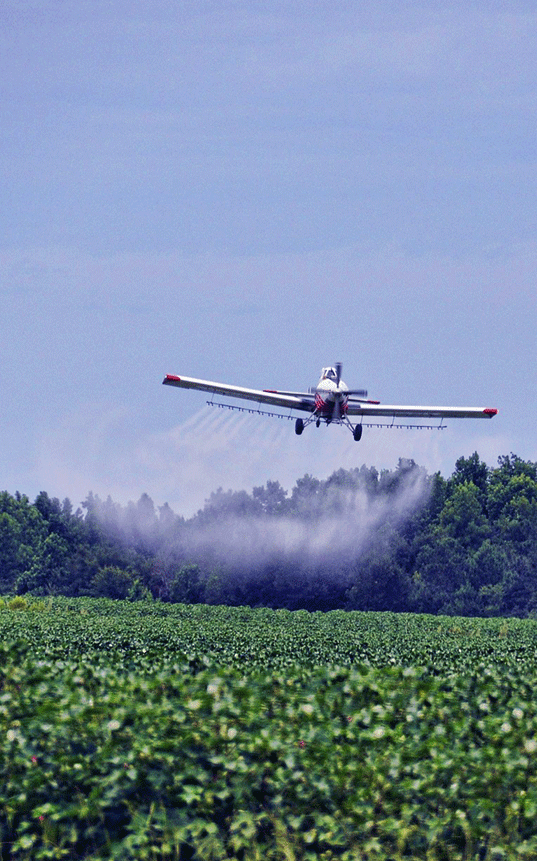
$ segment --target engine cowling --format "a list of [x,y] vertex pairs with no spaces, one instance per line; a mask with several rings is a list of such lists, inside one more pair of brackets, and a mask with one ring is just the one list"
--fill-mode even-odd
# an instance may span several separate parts
[[316,409],[332,413],[336,402],[339,402],[339,407],[341,412],[346,410],[348,398],[348,387],[341,380],[338,386],[334,380],[324,378],[320,381],[316,389],[315,399]]

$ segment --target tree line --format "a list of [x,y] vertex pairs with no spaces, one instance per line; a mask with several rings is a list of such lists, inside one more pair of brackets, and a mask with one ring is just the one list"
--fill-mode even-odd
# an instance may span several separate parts
[[537,464],[512,454],[500,457],[496,467],[490,468],[475,454],[459,458],[449,479],[438,473],[430,475],[413,461],[401,460],[393,471],[364,467],[337,471],[324,481],[305,474],[288,493],[276,480],[249,492],[216,490],[196,514],[185,520],[166,504],[157,508],[147,494],[124,506],[90,493],[76,510],[67,498],[61,502],[42,491],[32,504],[24,494],[0,493],[0,593],[5,594],[96,596],[135,600],[143,598],[175,602],[263,606],[315,610],[343,609],[384,610],[472,616],[527,616],[537,613]]

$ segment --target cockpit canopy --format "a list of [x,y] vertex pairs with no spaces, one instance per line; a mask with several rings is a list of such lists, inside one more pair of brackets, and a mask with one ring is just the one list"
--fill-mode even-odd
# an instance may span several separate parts
[[328,379],[336,381],[337,379],[337,373],[335,367],[326,367],[321,369],[321,379]]

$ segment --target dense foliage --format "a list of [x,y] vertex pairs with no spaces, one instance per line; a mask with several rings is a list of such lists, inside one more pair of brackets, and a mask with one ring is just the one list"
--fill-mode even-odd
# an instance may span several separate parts
[[95,600],[14,597],[0,605],[0,825],[2,861],[73,858],[89,861],[168,859],[199,861],[403,861],[497,861],[537,857],[537,704],[535,700],[537,623],[532,620],[474,619],[335,611],[330,613]]
[[501,457],[496,468],[489,468],[476,454],[458,460],[452,477],[430,476],[412,461],[400,461],[396,470],[378,472],[373,468],[339,470],[323,482],[306,474],[289,493],[273,481],[248,493],[217,490],[195,516],[185,521],[165,505],[157,510],[147,494],[125,507],[90,494],[76,512],[68,499],[62,503],[41,492],[33,504],[24,495],[0,493],[0,589],[3,593],[85,595],[135,599],[152,596],[163,601],[276,607],[313,610],[350,609],[404,611],[481,616],[513,615],[526,616],[537,612],[537,465],[513,455]]

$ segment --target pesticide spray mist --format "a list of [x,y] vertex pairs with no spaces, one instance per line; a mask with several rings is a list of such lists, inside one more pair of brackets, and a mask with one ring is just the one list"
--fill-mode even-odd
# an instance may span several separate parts
[[275,513],[268,514],[257,510],[256,497],[243,494],[216,494],[191,522],[186,539],[186,548],[194,558],[210,557],[238,570],[248,569],[276,563],[316,566],[329,560],[331,568],[340,566],[350,559],[356,560],[365,553],[381,546],[429,497],[429,481],[425,472],[413,464],[404,464],[396,472],[373,480],[376,472],[364,469],[351,471],[340,470],[323,482],[309,477],[298,483]]
[[[324,581],[327,592],[356,577],[362,558],[375,555],[387,557],[400,527],[427,501],[431,479],[412,459],[400,460],[396,469],[377,472],[375,468],[355,465],[367,453],[364,443],[355,443],[346,429],[338,427],[311,428],[311,433],[296,437],[292,423],[207,407],[167,434],[154,435],[139,457],[146,469],[163,477],[157,502],[169,501],[165,518],[146,505],[147,518],[136,518],[137,506],[131,502],[115,522],[116,531],[124,522],[126,535],[137,534],[171,581],[184,565],[197,564],[206,580],[223,578],[229,587],[211,598],[222,604],[231,593],[234,601],[250,602],[252,580],[284,580],[287,595],[292,581],[297,583],[297,592]],[[270,586],[256,599],[259,603],[271,601]],[[371,444],[380,437],[371,432]]]

